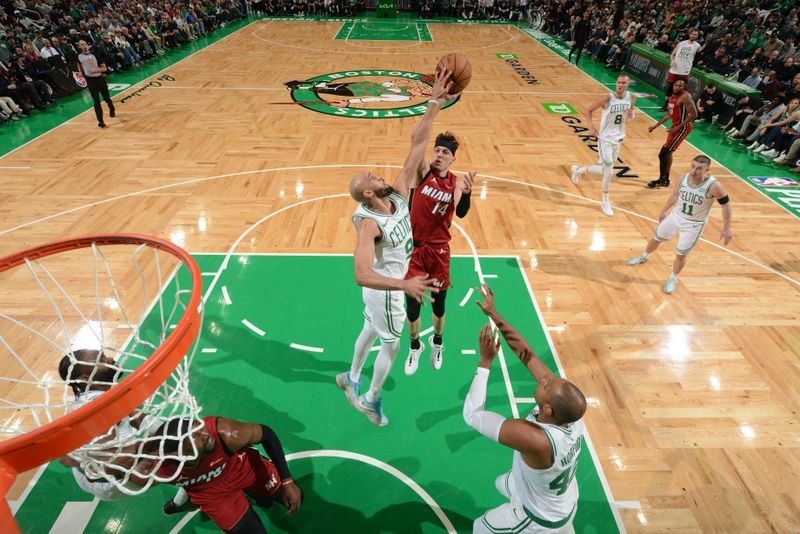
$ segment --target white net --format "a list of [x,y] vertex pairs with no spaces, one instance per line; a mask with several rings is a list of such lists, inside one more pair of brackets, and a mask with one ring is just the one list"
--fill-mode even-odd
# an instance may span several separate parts
[[[168,337],[185,314],[192,291],[192,276],[175,255],[145,244],[125,245],[100,245],[93,243],[89,248],[66,251],[35,260],[26,259],[23,264],[0,275],[0,440],[29,432],[95,400],[142,365]],[[186,438],[201,428],[200,409],[189,388],[189,370],[198,344],[196,340],[166,381],[136,409],[86,444],[71,452],[65,463],[78,467],[89,480],[111,485],[125,494],[139,494],[160,478],[156,469],[163,460],[164,440]],[[176,452],[166,458],[181,463],[198,456],[191,439]],[[184,420],[183,435],[167,435],[165,422],[177,418]]]

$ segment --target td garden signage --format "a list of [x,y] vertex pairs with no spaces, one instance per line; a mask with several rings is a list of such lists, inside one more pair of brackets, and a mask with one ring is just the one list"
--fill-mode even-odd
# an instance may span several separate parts
[[[310,110],[331,115],[354,118],[381,119],[410,117],[424,114],[427,108],[427,101],[432,97],[433,75],[397,70],[352,70],[321,75],[301,81],[295,80],[283,83],[289,90],[294,103]],[[446,102],[444,108],[454,105],[457,99]]]

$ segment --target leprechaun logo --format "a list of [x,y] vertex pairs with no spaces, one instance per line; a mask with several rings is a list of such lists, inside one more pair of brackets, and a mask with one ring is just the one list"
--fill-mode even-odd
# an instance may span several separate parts
[[[303,81],[294,80],[283,83],[289,90],[295,103],[313,111],[342,117],[380,119],[410,117],[424,114],[427,108],[427,102],[431,96],[435,76],[396,70],[355,70],[322,75]],[[458,100],[454,99],[447,102],[443,107],[449,107]]]

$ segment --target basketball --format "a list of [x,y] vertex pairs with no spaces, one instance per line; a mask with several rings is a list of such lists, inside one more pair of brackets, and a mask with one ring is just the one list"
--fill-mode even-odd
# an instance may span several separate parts
[[450,79],[453,83],[449,93],[453,94],[459,93],[467,87],[471,79],[471,66],[469,61],[466,56],[460,53],[454,52],[442,57],[437,65],[436,69],[437,73],[444,68],[450,71]]

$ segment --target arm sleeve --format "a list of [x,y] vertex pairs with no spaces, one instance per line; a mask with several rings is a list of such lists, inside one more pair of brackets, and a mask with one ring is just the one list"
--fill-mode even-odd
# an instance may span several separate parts
[[282,480],[286,480],[292,478],[287,464],[282,446],[279,439],[273,430],[269,426],[261,425],[262,431],[262,435],[261,444],[265,451],[276,468]]
[[456,207],[456,214],[460,219],[466,216],[469,210],[471,201],[470,197],[471,193],[462,193],[459,202]]
[[463,416],[466,423],[488,438],[496,442],[499,440],[500,428],[506,419],[502,416],[494,412],[489,412],[484,410],[486,391],[489,373],[488,369],[478,368],[465,401],[463,409]]

